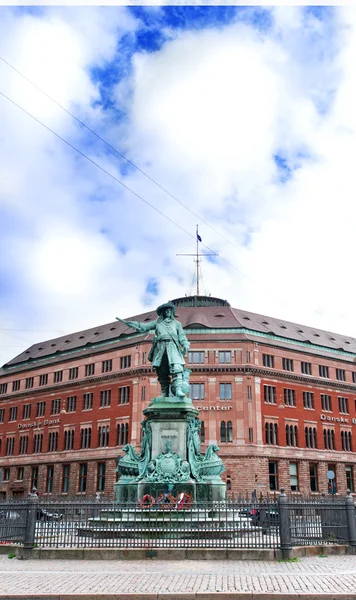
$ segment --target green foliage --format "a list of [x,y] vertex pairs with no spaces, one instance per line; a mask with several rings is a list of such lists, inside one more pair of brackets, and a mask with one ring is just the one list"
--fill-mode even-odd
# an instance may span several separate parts
[[284,559],[280,559],[276,562],[285,563],[297,563],[301,562],[299,558],[297,557],[291,557],[293,558]]
[[15,558],[16,556],[16,554],[12,552],[11,551],[8,555],[8,558],[11,559]]

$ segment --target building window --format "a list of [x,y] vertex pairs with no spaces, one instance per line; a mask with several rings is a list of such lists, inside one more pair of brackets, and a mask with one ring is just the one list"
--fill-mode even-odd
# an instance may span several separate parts
[[53,465],[49,465],[51,466],[47,466],[46,489],[46,493],[52,493],[53,489],[54,468],[54,466]]
[[246,363],[250,363],[251,359],[250,351],[248,350],[246,350]]
[[85,393],[83,396],[83,410],[90,410],[92,409],[93,401],[93,393],[91,392],[89,393]]
[[117,445],[119,446],[123,446],[127,444],[129,439],[129,427],[128,423],[119,423],[117,426]]
[[295,390],[293,389],[284,388],[284,404],[288,406],[295,406]]
[[188,363],[195,364],[204,364],[205,358],[205,353],[201,351],[190,351],[192,352],[188,352]]
[[81,437],[80,448],[82,449],[86,449],[91,447],[91,431],[92,431],[91,427],[83,427],[81,430]]
[[232,384],[230,383],[220,383],[220,400],[231,400],[232,398]]
[[48,440],[48,452],[56,452],[58,449],[58,431],[53,431],[49,433]]
[[346,477],[347,489],[350,490],[353,494],[354,490],[354,486],[353,467],[351,466],[346,466]]
[[94,375],[95,371],[95,363],[90,363],[92,364],[85,365],[85,377],[91,376]]
[[323,432],[324,440],[324,448],[330,450],[334,450],[335,448],[335,434],[333,429],[324,428]]
[[302,361],[301,364],[301,370],[302,374],[311,375],[312,373],[312,366],[310,362],[306,362]]
[[66,411],[67,413],[76,411],[76,396],[69,396],[71,397],[67,397],[66,404]]
[[33,388],[34,384],[34,377],[28,377],[30,378],[26,378],[25,383],[25,389],[28,389]]
[[277,462],[271,461],[269,461],[269,486],[271,491],[278,491],[278,467]]
[[315,427],[307,427],[309,426],[305,427],[305,443],[307,448],[317,448],[317,431]]
[[353,383],[356,383],[356,372],[352,372],[352,379]]
[[105,488],[105,483],[106,467],[106,463],[102,462],[98,463],[97,478],[97,491],[102,492],[104,492]]
[[298,429],[297,425],[288,425],[287,423],[286,428],[286,445],[288,446],[297,447],[298,445]]
[[39,378],[39,386],[43,386],[48,384],[48,374],[41,374]]
[[321,398],[322,410],[327,411],[332,411],[332,409],[331,396],[326,394],[321,394]]
[[122,369],[129,368],[131,365],[131,355],[127,355],[120,358],[120,368]]
[[55,415],[60,413],[60,399],[53,399],[51,403],[51,415]]
[[4,423],[5,411],[4,407],[3,409],[2,407],[0,410],[0,423]]
[[112,361],[111,359],[109,360],[102,361],[102,373],[106,373],[112,371]]
[[20,436],[19,453],[21,455],[26,455],[28,451],[28,439],[29,439],[28,435],[22,435],[24,436]]
[[130,399],[130,386],[119,387],[119,404],[125,404],[129,403]]
[[13,381],[12,386],[12,392],[15,392],[20,390],[20,382],[21,384],[20,380],[15,380],[17,381]]
[[7,389],[8,385],[7,383],[2,383],[4,384],[0,384],[0,394],[5,394],[7,393]]
[[13,456],[14,452],[14,448],[15,438],[13,437],[8,437],[6,440],[6,456]]
[[145,364],[146,364],[147,360],[147,352],[143,352],[142,355],[142,363]]
[[319,376],[325,378],[329,378],[329,368],[327,366],[319,365]]
[[69,491],[70,471],[70,465],[66,464],[68,465],[63,465],[62,478],[62,493],[68,493]]
[[328,492],[334,494],[336,493],[337,489],[337,484],[336,469],[336,465],[334,464],[328,464],[328,471],[332,471],[334,473],[334,477],[333,479],[329,479],[328,486]]
[[111,400],[111,390],[102,390],[100,393],[100,407],[106,407],[110,406]]
[[98,447],[107,447],[109,444],[109,433],[110,429],[109,425],[103,425],[98,428]]
[[24,477],[24,467],[18,467],[17,470],[17,480],[19,481],[23,481]]
[[341,431],[341,435],[342,449],[344,451],[352,451],[352,435],[350,431]]
[[233,422],[229,421],[227,423],[227,442],[229,443],[233,442],[233,434],[232,423]]
[[294,371],[293,359],[284,358],[282,360],[282,364],[283,370],[290,371]]
[[270,423],[266,422],[265,425],[265,438],[266,444],[271,445],[278,445],[278,424],[276,423]]
[[79,468],[79,492],[83,493],[84,492],[86,491],[87,483],[87,476],[88,468],[87,463],[80,463]]
[[146,388],[147,387],[143,386],[141,388],[141,401],[145,401],[146,399]]
[[203,443],[205,443],[205,422],[203,421],[201,421],[200,428],[200,432],[199,430],[200,436],[200,441]]
[[53,375],[53,382],[56,383],[62,382],[63,376],[63,371],[55,371]]
[[66,429],[64,432],[64,451],[73,450],[74,442],[74,429]]
[[33,453],[42,453],[43,438],[43,434],[41,433],[37,433],[39,434],[35,434],[33,438]]
[[307,391],[303,391],[303,400],[304,408],[313,409],[314,407],[314,393],[312,392]]
[[224,421],[223,420],[220,424],[220,442],[226,442],[227,440],[227,435],[226,422]]
[[219,351],[219,363],[224,364],[231,364],[231,351]]
[[271,368],[274,368],[274,356],[272,355],[266,354],[262,354],[263,366]]
[[248,401],[251,401],[252,399],[252,387],[251,385],[247,385],[247,397]]
[[249,443],[253,443],[253,428],[250,427],[249,430]]
[[309,466],[310,486],[311,492],[318,492],[318,477],[317,464],[315,463],[310,463]]
[[346,373],[344,369],[338,369],[337,367],[336,372],[336,379],[342,381],[346,381]]
[[9,421],[9,422],[16,421],[17,419],[17,410],[18,410],[17,406],[14,406],[10,408]]
[[69,369],[69,380],[77,379],[78,377],[78,367],[74,367]]
[[5,481],[9,481],[10,479],[10,468],[4,468],[3,471],[3,480]]
[[289,464],[290,476],[290,483],[291,491],[298,492],[299,487],[298,484],[298,467],[297,463],[291,463]]
[[37,489],[38,487],[38,479],[39,469],[36,465],[36,467],[32,467],[31,478],[31,491],[33,488]]
[[269,403],[276,404],[276,386],[264,385],[264,401],[265,403]]
[[45,401],[39,401],[41,402],[37,402],[37,412],[36,417],[43,417],[45,413],[45,408],[46,404]]
[[348,398],[344,397],[338,397],[338,401],[339,411],[340,413],[349,414],[348,405]]
[[25,404],[23,407],[23,419],[29,419],[31,415],[31,404]]
[[190,384],[189,397],[193,400],[204,400],[205,396],[204,389],[204,383],[192,383]]

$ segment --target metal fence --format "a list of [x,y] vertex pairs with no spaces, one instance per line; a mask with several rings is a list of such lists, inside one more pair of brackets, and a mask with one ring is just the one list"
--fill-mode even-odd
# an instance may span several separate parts
[[47,548],[202,548],[281,549],[283,556],[288,556],[292,547],[301,545],[348,544],[356,547],[356,526],[354,501],[350,495],[346,498],[289,498],[282,492],[279,498],[251,499],[238,497],[225,502],[190,504],[179,506],[152,502],[146,505],[121,504],[105,499],[96,500],[90,499],[69,501],[58,498],[54,501],[32,496],[25,500],[14,502],[0,502],[0,543],[18,543],[29,549],[34,547]]

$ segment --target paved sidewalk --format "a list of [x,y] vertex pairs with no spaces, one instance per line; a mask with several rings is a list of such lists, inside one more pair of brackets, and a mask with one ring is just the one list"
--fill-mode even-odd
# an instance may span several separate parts
[[302,598],[306,600],[330,598],[356,600],[356,556],[337,556],[302,558],[297,562],[259,561],[164,561],[148,560],[142,561],[24,560],[10,559],[5,555],[0,555],[0,599],[13,598],[28,600],[32,597],[56,600],[72,600],[76,598],[83,600],[134,600],[180,600],[245,599],[276,600]]

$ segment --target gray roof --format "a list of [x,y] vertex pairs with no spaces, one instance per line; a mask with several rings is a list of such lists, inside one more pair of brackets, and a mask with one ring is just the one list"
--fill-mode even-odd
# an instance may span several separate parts
[[[178,305],[176,314],[184,328],[209,329],[248,329],[260,333],[281,338],[292,340],[313,345],[356,354],[356,339],[351,337],[330,332],[307,326],[297,324],[287,321],[234,308],[227,304],[216,306],[184,306]],[[6,372],[6,367],[18,365],[46,357],[50,360],[54,359],[63,352],[81,350],[81,356],[87,346],[88,353],[92,353],[98,343],[102,350],[106,350],[106,343],[110,344],[116,340],[116,343],[123,343],[128,335],[135,331],[116,320],[110,323],[41,342],[35,344],[8,362],[0,372]],[[150,311],[127,319],[143,322],[157,319],[156,311]]]

